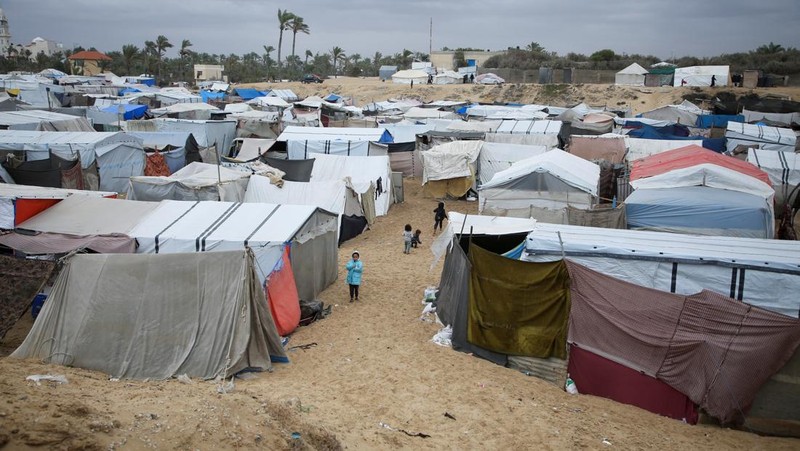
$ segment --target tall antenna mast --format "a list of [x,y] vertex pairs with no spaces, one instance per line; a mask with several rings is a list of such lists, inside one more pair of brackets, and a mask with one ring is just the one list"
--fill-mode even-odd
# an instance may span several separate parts
[[430,60],[430,55],[432,55],[432,16],[430,19],[429,39],[429,58]]

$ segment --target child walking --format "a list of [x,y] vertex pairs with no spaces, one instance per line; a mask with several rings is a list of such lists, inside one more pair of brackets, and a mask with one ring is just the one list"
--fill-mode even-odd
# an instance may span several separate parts
[[410,224],[406,224],[404,228],[403,236],[404,240],[404,254],[410,254],[411,250],[412,242],[413,238],[412,227]]
[[347,276],[347,283],[349,284],[350,302],[357,301],[359,300],[359,287],[361,283],[361,279],[363,270],[363,262],[360,261],[360,255],[358,251],[353,251],[351,260],[346,264]]
[[416,229],[412,238],[412,242],[411,244],[413,248],[417,248],[420,243],[421,245],[421,240],[420,236],[422,232],[421,231],[420,229]]
[[435,235],[437,226],[441,232],[442,229],[442,224],[444,219],[450,220],[445,210],[444,202],[439,202],[438,207],[432,211],[435,213],[434,233]]

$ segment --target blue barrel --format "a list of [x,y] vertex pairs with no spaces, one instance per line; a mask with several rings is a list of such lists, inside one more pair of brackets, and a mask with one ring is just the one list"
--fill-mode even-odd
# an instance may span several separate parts
[[43,306],[46,299],[48,295],[40,293],[36,295],[33,301],[31,309],[32,317],[36,319]]

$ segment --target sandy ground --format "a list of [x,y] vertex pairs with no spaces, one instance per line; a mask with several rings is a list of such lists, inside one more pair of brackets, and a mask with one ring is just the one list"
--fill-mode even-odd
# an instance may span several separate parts
[[[423,289],[438,282],[442,264],[429,271],[433,200],[424,196],[418,180],[408,178],[405,185],[406,203],[393,206],[388,216],[379,218],[372,229],[341,246],[339,280],[320,296],[326,304],[333,304],[332,316],[296,331],[289,342],[291,363],[237,382],[233,392],[220,395],[214,382],[144,381],[111,381],[102,373],[0,357],[0,444],[10,449],[48,448],[63,449],[220,449],[243,448],[284,449],[611,449],[799,449],[800,441],[766,437],[707,425],[691,426],[632,407],[592,396],[571,395],[546,382],[430,342],[439,326],[421,319]],[[348,304],[343,265],[354,248],[359,250],[366,266],[360,302]],[[402,252],[402,227],[406,222],[423,230],[423,246],[406,256]],[[7,354],[22,340],[31,324],[28,314],[4,340],[0,353]],[[68,384],[25,382],[26,375],[49,374],[66,375]],[[474,213],[476,203],[448,202],[449,210]]]
[[437,100],[449,100],[479,102],[512,102],[569,106],[582,102],[595,106],[607,106],[611,108],[629,108],[635,115],[667,104],[680,103],[683,95],[712,94],[727,91],[742,95],[753,93],[795,99],[800,98],[800,87],[761,88],[753,89],[726,87],[707,88],[639,87],[626,87],[600,84],[548,85],[510,83],[499,86],[489,86],[470,84],[438,85],[417,85],[413,87],[389,82],[381,82],[376,78],[362,78],[340,77],[327,79],[321,84],[304,84],[296,82],[247,84],[258,89],[291,89],[302,98],[313,95],[324,97],[331,93],[352,97],[356,106],[363,106],[374,101],[382,101],[392,98],[413,98],[426,102]]
[[[232,393],[219,394],[214,382],[144,381],[110,381],[106,374],[0,357],[0,449],[53,449],[220,449],[243,448],[280,449],[576,449],[799,449],[800,441],[767,437],[705,425],[691,426],[632,407],[592,396],[573,396],[541,380],[431,343],[438,325],[420,319],[424,287],[437,285],[442,264],[429,271],[433,200],[423,195],[419,180],[406,179],[406,203],[393,206],[388,216],[379,218],[371,230],[344,244],[340,250],[339,280],[321,295],[321,300],[334,306],[332,316],[294,332],[289,343],[291,364],[277,366],[274,371],[238,381]],[[622,88],[604,85],[580,85],[554,89],[537,85],[473,86],[403,86],[371,80],[341,78],[318,85],[287,83],[269,85],[276,88],[290,88],[302,96],[335,93],[353,96],[358,104],[395,97],[416,97],[422,100],[520,101],[565,105],[582,101],[595,105],[629,105],[637,112],[678,101],[690,88]],[[343,265],[354,248],[360,251],[366,267],[360,303],[348,304]],[[0,356],[6,356],[23,340],[32,324],[28,313],[0,343]],[[402,253],[402,226],[408,223],[423,230],[423,246],[407,256]],[[65,374],[68,384],[26,382],[25,377],[36,374]],[[476,203],[448,202],[448,210],[474,213]],[[799,87],[761,92],[798,97]]]

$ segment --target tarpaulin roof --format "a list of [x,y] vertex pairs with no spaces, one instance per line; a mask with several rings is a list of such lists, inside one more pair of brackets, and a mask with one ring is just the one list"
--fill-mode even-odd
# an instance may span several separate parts
[[570,154],[559,149],[554,149],[516,162],[507,169],[499,172],[487,183],[481,186],[481,189],[503,186],[511,181],[518,179],[534,172],[540,173],[545,172],[549,173],[570,185],[597,196],[597,192],[600,169],[598,165],[577,156]]
[[131,230],[158,207],[156,203],[86,196],[70,196],[48,209],[19,225],[19,229],[76,235],[97,235],[124,234],[128,235]]
[[278,141],[290,141],[294,140],[303,141],[341,141],[360,142],[362,141],[384,143],[392,143],[393,139],[390,133],[386,130],[382,128],[360,128],[338,127],[309,127],[287,126],[278,138]]
[[253,255],[248,251],[239,250],[212,254],[137,255],[113,254],[77,255],[71,258],[59,276],[38,320],[23,343],[11,356],[18,358],[45,358],[48,362],[101,371],[114,377],[141,379],[165,379],[183,374],[201,378],[227,377],[246,368],[269,370],[272,359],[288,361],[256,275]]
[[750,148],[748,151],[747,161],[756,166],[768,174],[773,186],[788,185],[793,187],[800,183],[800,155],[796,153],[755,149]]
[[630,179],[632,181],[643,178],[656,176],[673,170],[686,168],[702,164],[711,164],[723,167],[757,179],[771,186],[768,174],[751,164],[738,159],[717,153],[695,145],[692,145],[671,150],[637,160],[633,164]]
[[129,104],[117,104],[119,105],[114,105],[103,108],[102,107],[101,111],[119,115],[120,109],[121,107],[123,111],[123,120],[130,120],[139,119],[143,117],[148,108],[147,105]]
[[569,153],[589,161],[597,161],[604,160],[615,164],[622,162],[626,151],[625,140],[623,136],[604,135],[600,136],[590,136],[574,135],[570,137]]
[[503,120],[495,132],[498,134],[538,134],[559,135],[563,124],[561,121],[541,120]]
[[234,90],[236,94],[244,100],[249,100],[266,95],[266,93],[253,88],[235,88]]
[[789,152],[794,152],[797,140],[797,136],[792,129],[756,125],[734,122],[729,122],[726,131],[725,136],[727,139],[727,151],[733,151],[739,145],[756,145],[765,150],[775,150]]

